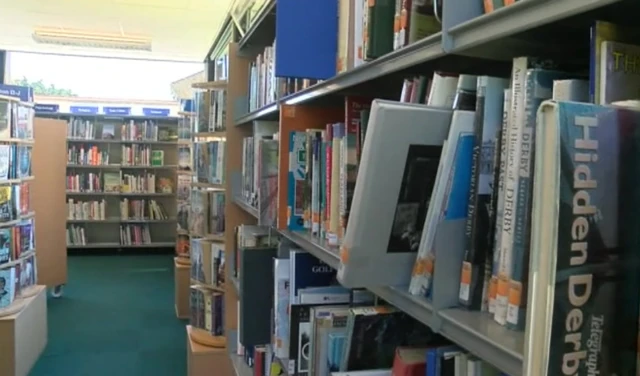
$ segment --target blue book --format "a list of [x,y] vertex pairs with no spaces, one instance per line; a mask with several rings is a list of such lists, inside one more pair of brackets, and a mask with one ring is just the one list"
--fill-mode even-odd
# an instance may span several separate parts
[[336,285],[336,271],[332,268],[311,254],[304,251],[296,250],[291,250],[290,255],[290,304],[300,304],[299,291],[306,288],[315,287],[320,287]]
[[346,328],[344,328],[345,332],[335,333],[330,333],[328,336],[328,367],[330,372],[338,372],[344,355],[344,349],[346,342]]
[[289,163],[287,195],[287,226],[289,230],[304,230],[304,209],[303,205],[304,199],[304,190],[306,175],[306,132],[291,132],[289,136]]
[[426,359],[427,367],[426,372],[426,376],[454,375],[455,370],[455,355],[463,352],[460,348],[454,345],[449,345],[445,346],[442,346],[431,348],[427,350]]

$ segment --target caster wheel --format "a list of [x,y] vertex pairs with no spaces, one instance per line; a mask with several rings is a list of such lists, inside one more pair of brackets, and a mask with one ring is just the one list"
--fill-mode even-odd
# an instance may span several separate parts
[[56,298],[60,298],[63,294],[64,289],[64,285],[58,285],[54,287],[51,292],[52,297]]

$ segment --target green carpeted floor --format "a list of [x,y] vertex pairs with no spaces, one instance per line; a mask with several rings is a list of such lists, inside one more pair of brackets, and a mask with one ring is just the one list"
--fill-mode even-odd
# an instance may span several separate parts
[[70,256],[68,281],[61,299],[48,298],[48,314],[49,334],[48,345],[29,376],[182,376],[186,374],[186,345],[185,322],[176,319],[174,309],[173,257],[168,255],[152,255],[134,256],[123,255],[119,256]]

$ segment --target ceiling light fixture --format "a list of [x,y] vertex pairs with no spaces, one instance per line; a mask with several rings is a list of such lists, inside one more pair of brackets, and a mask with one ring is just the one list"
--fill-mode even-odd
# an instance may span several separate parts
[[33,39],[38,43],[93,48],[102,48],[128,50],[151,51],[152,47],[151,39],[146,37],[136,36],[129,36],[124,34],[114,33],[102,33],[87,31],[70,29],[49,27],[37,27],[32,34]]

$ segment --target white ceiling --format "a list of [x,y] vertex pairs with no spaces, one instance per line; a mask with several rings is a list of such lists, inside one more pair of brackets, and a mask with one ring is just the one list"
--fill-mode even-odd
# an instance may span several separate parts
[[[97,56],[182,61],[203,61],[229,8],[230,0],[0,0],[0,48],[12,51],[75,54],[87,56]],[[108,49],[83,48],[41,44],[34,42],[31,36],[35,27],[57,27],[79,29],[94,32],[144,35],[152,38],[152,51],[127,51]]]

